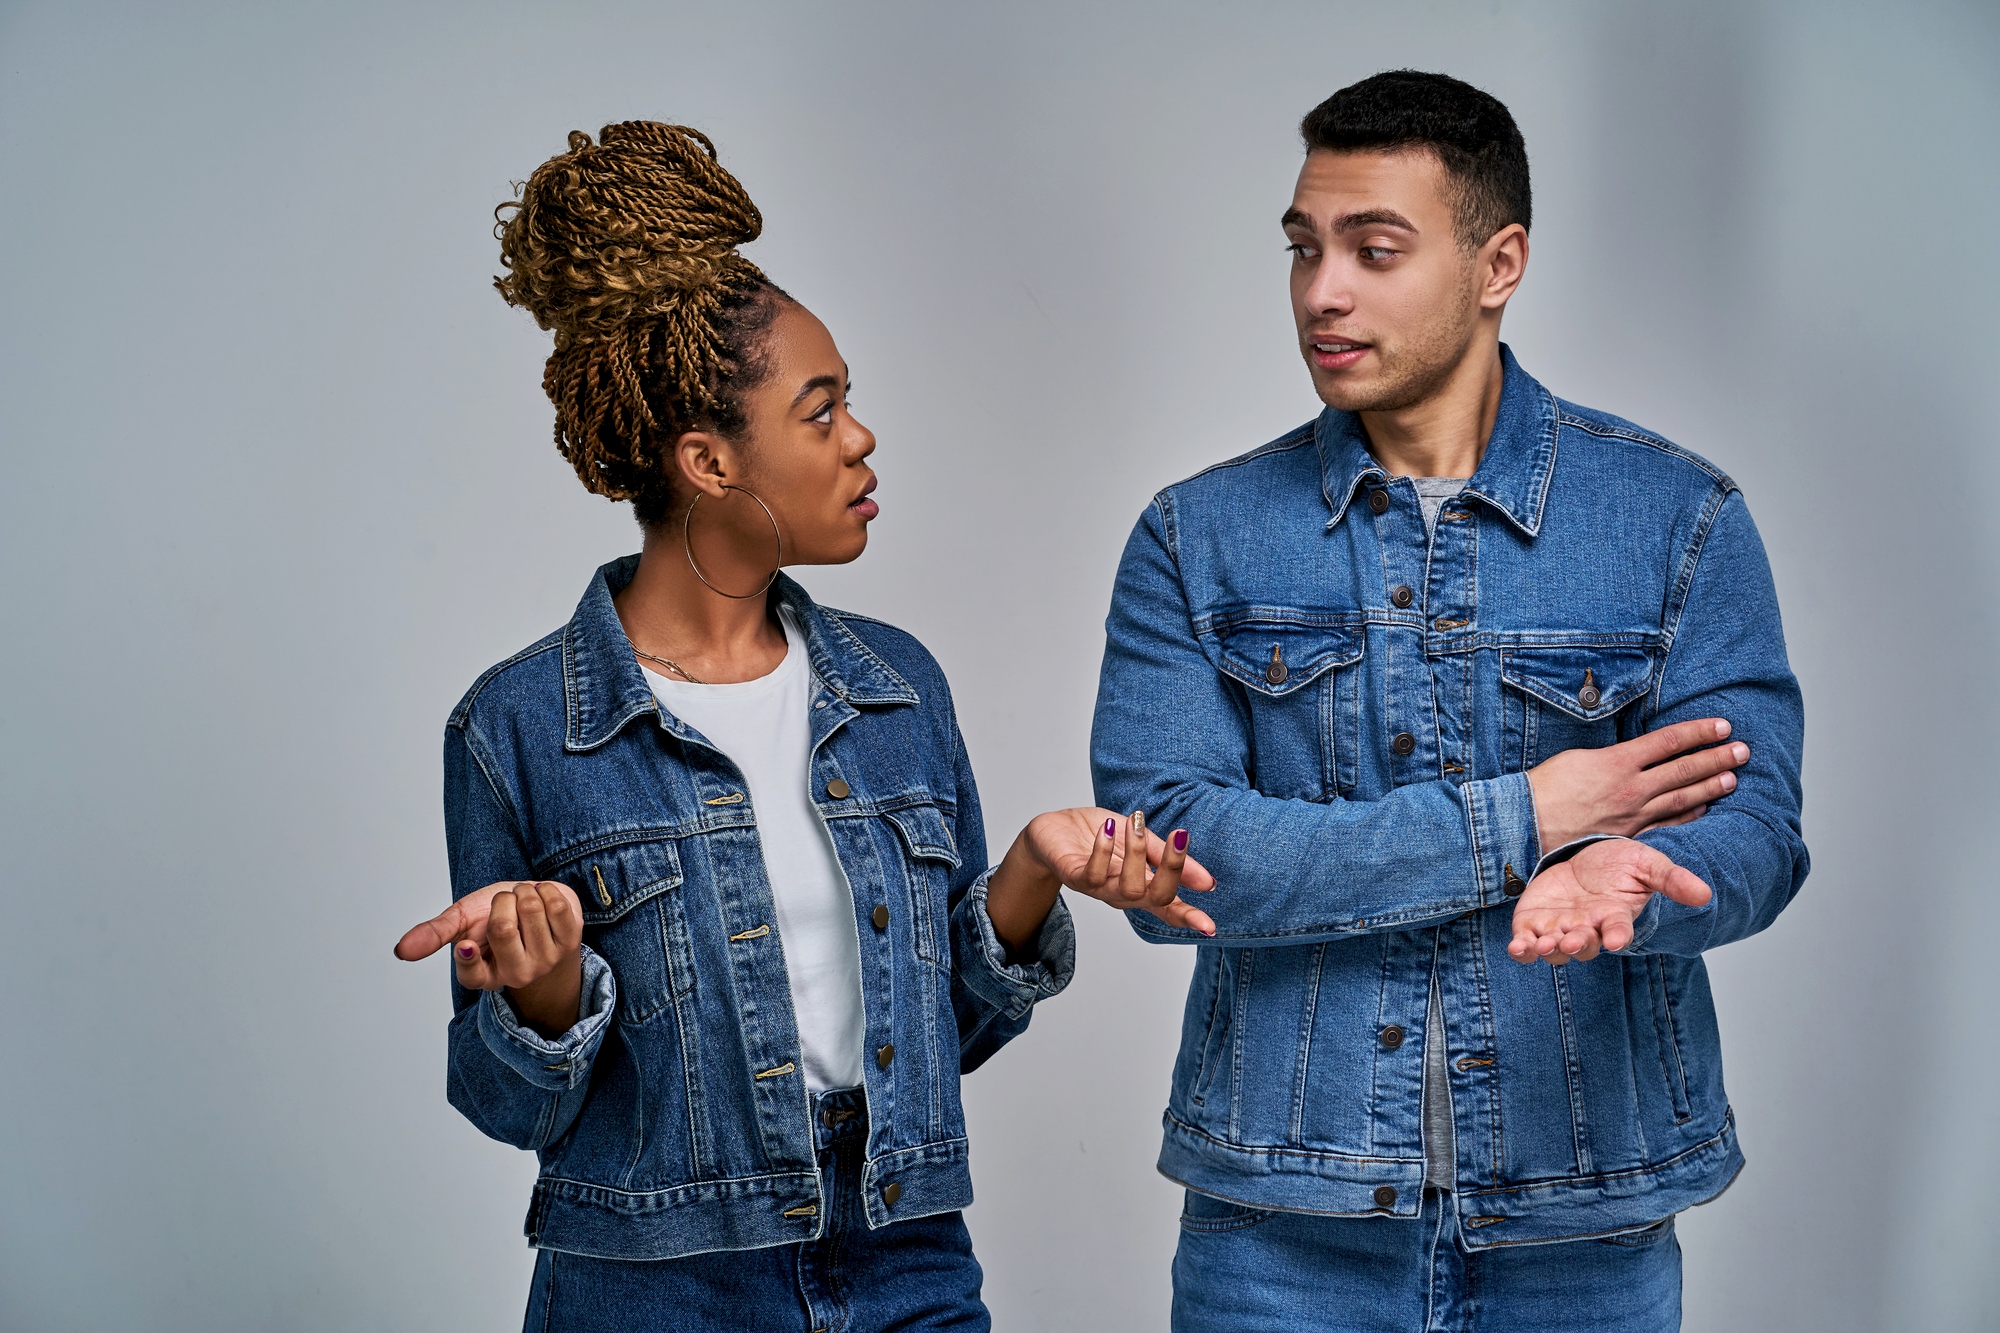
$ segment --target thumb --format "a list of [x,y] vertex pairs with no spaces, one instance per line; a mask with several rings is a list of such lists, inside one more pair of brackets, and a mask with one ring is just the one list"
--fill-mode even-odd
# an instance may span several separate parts
[[1713,897],[1712,890],[1701,878],[1677,864],[1670,864],[1665,883],[1659,891],[1674,901],[1692,907],[1705,906]]
[[402,961],[416,961],[430,956],[448,944],[457,932],[459,915],[455,906],[437,917],[413,927],[404,934],[395,947],[393,954]]
[[1647,887],[1678,903],[1696,907],[1704,905],[1712,899],[1712,892],[1708,885],[1697,876],[1680,866],[1656,848],[1647,847],[1641,876]]

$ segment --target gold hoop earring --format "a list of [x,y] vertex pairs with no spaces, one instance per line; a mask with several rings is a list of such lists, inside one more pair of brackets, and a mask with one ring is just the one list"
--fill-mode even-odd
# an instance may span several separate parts
[[747,600],[764,595],[774,583],[782,566],[782,534],[772,512],[756,494],[742,487],[723,484],[722,489],[726,491],[738,491],[750,497],[765,513],[772,526],[777,548],[777,561],[770,576],[758,590],[747,594],[732,594],[715,587],[705,576],[699,568],[692,551],[689,531],[693,510],[704,493],[698,490],[683,519],[683,538],[684,550],[691,568],[703,585],[719,595],[736,600]]

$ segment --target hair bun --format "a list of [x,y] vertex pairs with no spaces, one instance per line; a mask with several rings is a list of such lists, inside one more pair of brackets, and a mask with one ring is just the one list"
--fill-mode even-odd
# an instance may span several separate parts
[[737,179],[719,164],[712,142],[697,129],[648,121],[626,121],[603,126],[596,144],[582,131],[571,131],[568,151],[543,163],[520,189],[520,197],[496,209],[504,275],[495,284],[507,302],[528,309],[542,327],[557,332],[559,345],[573,338],[608,335],[632,321],[668,314],[690,294],[761,274],[735,250],[761,233],[762,216]]

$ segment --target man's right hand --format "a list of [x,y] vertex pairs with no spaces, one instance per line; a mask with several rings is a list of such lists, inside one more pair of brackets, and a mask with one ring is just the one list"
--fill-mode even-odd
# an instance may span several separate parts
[[1730,735],[1730,723],[1718,717],[1678,723],[1607,748],[1564,750],[1528,771],[1536,809],[1540,845],[1543,855],[1588,834],[1613,834],[1630,837],[1655,827],[1688,822],[1704,813],[1709,803],[1736,789],[1735,769],[1747,762],[1750,753],[1745,743],[1715,744]]

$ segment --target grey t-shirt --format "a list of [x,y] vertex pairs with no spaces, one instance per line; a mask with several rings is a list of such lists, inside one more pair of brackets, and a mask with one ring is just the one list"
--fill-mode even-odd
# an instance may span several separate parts
[[[1446,1044],[1440,989],[1434,973],[1429,995],[1423,1056],[1423,1143],[1425,1162],[1425,1186],[1450,1191],[1455,1183],[1455,1137],[1448,1076]],[[1444,503],[1462,492],[1468,478],[1412,478],[1429,532],[1434,533],[1438,515]]]

